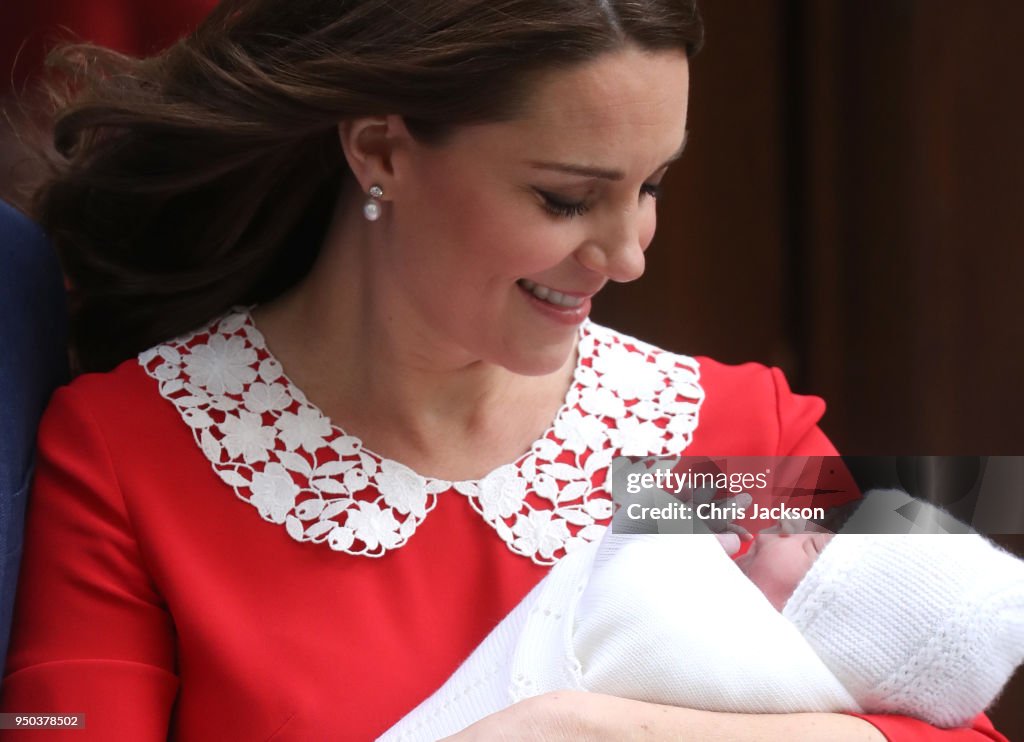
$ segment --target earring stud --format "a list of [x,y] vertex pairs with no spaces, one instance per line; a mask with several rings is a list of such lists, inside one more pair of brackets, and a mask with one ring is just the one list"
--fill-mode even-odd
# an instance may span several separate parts
[[380,200],[384,194],[383,189],[378,185],[372,185],[368,191],[368,198],[364,204],[363,209],[364,217],[369,221],[374,221],[378,220],[382,212],[382,208]]

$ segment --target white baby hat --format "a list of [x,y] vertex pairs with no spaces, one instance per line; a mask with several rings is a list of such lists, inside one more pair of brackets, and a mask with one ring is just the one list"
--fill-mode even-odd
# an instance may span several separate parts
[[946,534],[878,535],[841,533],[832,539],[784,607],[783,615],[790,619],[855,699],[871,711],[911,715],[941,727],[963,726],[990,704],[1024,658],[1024,563],[977,534]]

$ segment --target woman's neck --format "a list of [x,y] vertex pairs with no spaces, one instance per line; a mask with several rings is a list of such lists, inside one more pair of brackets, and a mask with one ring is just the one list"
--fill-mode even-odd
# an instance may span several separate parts
[[571,383],[575,362],[574,352],[555,373],[536,377],[523,376],[473,356],[433,331],[411,307],[403,304],[401,292],[374,282],[372,266],[372,236],[358,223],[350,225],[348,244],[328,243],[311,276],[289,293],[252,313],[271,350],[298,388],[339,427],[360,438],[369,449],[410,466],[422,474],[445,479],[474,479],[520,456],[551,423]]

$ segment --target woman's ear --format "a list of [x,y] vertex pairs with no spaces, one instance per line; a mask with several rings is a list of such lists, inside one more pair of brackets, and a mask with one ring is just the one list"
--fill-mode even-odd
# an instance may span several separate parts
[[387,195],[395,176],[395,154],[412,144],[412,139],[401,117],[396,115],[375,117],[363,117],[338,123],[338,132],[342,148],[349,167],[365,193],[373,185],[379,185]]

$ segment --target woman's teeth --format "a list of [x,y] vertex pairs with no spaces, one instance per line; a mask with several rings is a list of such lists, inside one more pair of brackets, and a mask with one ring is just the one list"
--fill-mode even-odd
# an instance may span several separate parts
[[576,308],[583,304],[584,299],[579,297],[570,296],[541,285],[535,283],[524,278],[519,280],[520,285],[539,299],[558,306],[569,308]]

